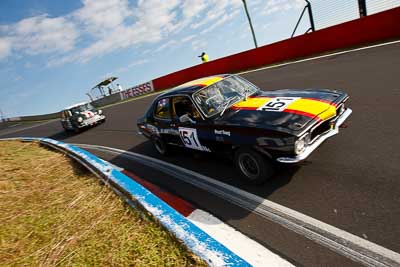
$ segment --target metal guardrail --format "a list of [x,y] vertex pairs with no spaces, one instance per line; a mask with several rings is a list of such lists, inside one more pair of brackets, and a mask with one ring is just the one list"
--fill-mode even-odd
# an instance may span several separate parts
[[183,242],[187,248],[202,259],[211,266],[251,266],[250,264],[224,246],[195,225],[145,188],[116,169],[109,163],[78,147],[47,138],[38,138],[22,137],[20,138],[8,138],[0,140],[19,140],[29,142],[37,141],[44,145],[52,148],[66,154],[84,166],[106,184],[110,186],[114,192],[118,194],[127,204],[136,209],[144,210],[148,213],[179,240]]

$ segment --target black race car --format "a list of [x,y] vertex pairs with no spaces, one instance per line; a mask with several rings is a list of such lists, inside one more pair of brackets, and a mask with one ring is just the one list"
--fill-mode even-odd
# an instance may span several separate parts
[[153,102],[143,117],[136,122],[141,134],[150,139],[159,153],[167,155],[169,145],[182,146],[199,151],[224,153],[232,155],[238,169],[246,180],[255,183],[261,183],[270,178],[274,170],[273,162],[288,163],[297,163],[307,158],[324,140],[340,132],[339,128],[351,113],[351,109],[345,107],[345,103],[348,98],[347,94],[341,91],[324,89],[263,91],[245,79],[237,75],[219,75],[196,80],[174,88],[158,96]]
[[72,131],[79,132],[81,129],[93,126],[100,123],[105,122],[106,118],[102,111],[97,109],[89,103],[83,102],[85,103],[80,103],[67,107],[61,111],[61,123],[63,128],[67,131]]

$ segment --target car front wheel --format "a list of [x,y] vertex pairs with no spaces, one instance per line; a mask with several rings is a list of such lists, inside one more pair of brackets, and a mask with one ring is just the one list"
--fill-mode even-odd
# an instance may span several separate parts
[[240,148],[235,154],[235,163],[237,168],[241,174],[243,179],[247,182],[255,184],[261,184],[265,182],[272,177],[274,171],[274,167],[272,163],[266,158],[262,155],[256,151],[250,148]]

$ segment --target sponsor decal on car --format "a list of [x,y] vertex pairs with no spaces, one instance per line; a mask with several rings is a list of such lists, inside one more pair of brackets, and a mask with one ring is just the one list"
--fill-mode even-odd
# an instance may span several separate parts
[[230,136],[231,135],[230,131],[220,130],[214,130],[214,133],[217,135],[225,135]]

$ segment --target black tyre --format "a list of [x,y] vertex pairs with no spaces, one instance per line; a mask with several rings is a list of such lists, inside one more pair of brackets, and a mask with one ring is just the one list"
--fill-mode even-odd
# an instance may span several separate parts
[[164,156],[167,156],[169,154],[169,150],[167,145],[162,139],[158,137],[154,137],[152,140],[152,142],[154,146],[158,153],[159,153]]
[[274,167],[271,161],[258,152],[250,148],[240,148],[235,154],[235,163],[237,168],[240,172],[243,179],[247,182],[254,184],[261,184],[265,182],[273,176],[274,172]]
[[70,132],[70,129],[67,128],[64,123],[61,123],[63,128],[65,131],[66,132]]

